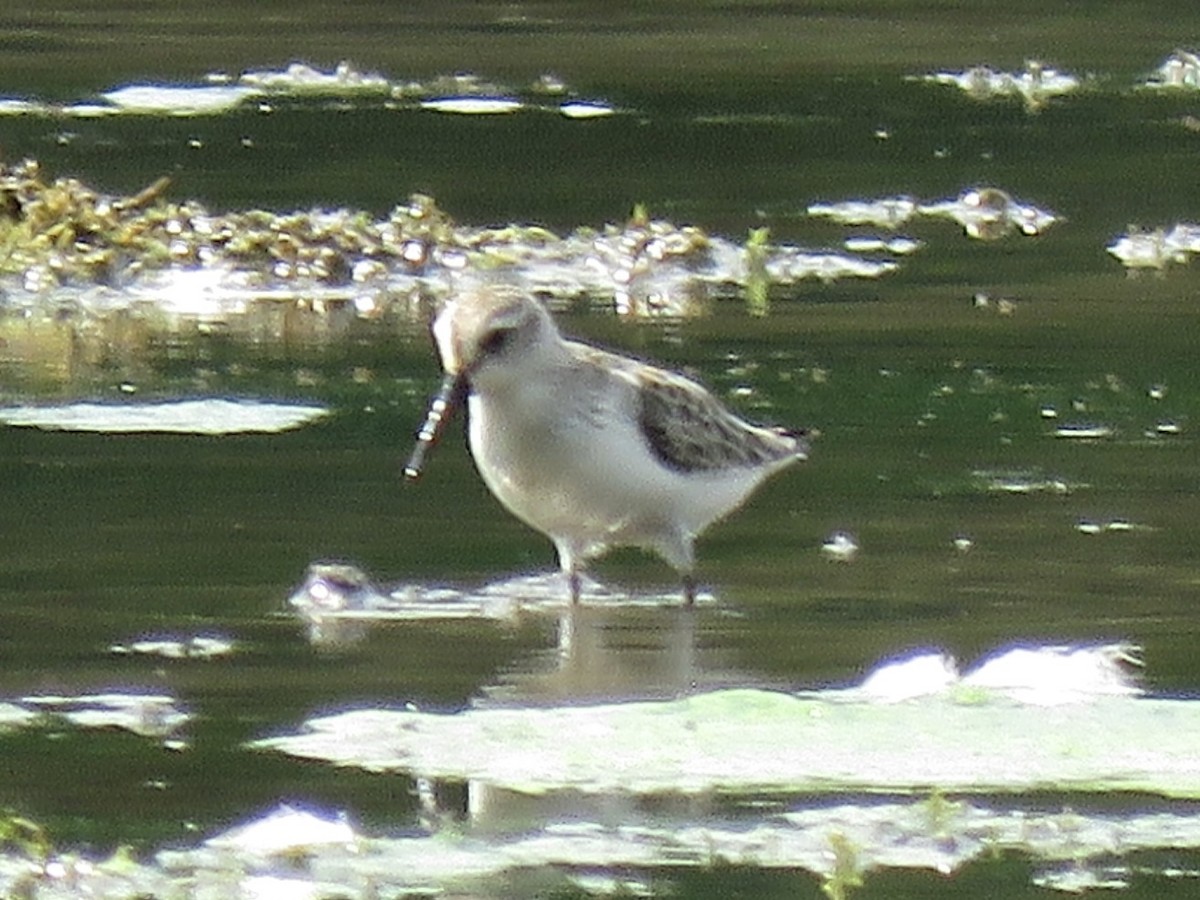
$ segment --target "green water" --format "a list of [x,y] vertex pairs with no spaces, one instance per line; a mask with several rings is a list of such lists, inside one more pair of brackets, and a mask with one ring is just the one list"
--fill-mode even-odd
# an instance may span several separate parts
[[[560,230],[624,219],[636,202],[661,216],[741,241],[750,227],[770,226],[773,240],[836,245],[845,230],[803,214],[809,202],[906,193],[941,200],[975,184],[993,184],[1066,217],[1040,238],[971,243],[953,223],[922,221],[905,230],[927,246],[883,280],[774,289],[765,319],[731,298],[687,323],[633,323],[578,308],[562,316],[563,331],[691,372],[715,389],[756,419],[818,430],[811,461],[786,473],[699,542],[700,578],[720,599],[697,623],[698,682],[737,680],[800,687],[851,682],[880,659],[917,647],[942,647],[967,660],[1014,641],[1130,640],[1144,647],[1148,688],[1188,696],[1200,689],[1196,647],[1200,390],[1194,359],[1198,274],[1185,266],[1130,279],[1103,247],[1132,223],[1153,226],[1200,219],[1197,135],[1177,123],[1200,106],[1195,96],[1143,96],[1126,89],[1200,32],[1200,11],[1138,3],[980,8],[950,3],[511,5],[363,4],[289,4],[248,23],[239,4],[6,4],[0,22],[6,69],[0,93],[74,100],[138,79],[182,80],[302,59],[420,78],[466,69],[524,85],[546,70],[633,113],[588,123],[543,116],[471,119],[315,105],[196,119],[0,120],[5,159],[30,157],[110,191],[133,191],[169,173],[174,197],[196,197],[214,209],[350,206],[381,214],[421,190],[463,224],[539,223]],[[410,782],[245,752],[243,741],[291,729],[317,711],[408,702],[446,710],[540,670],[555,639],[550,621],[389,624],[341,653],[311,648],[284,603],[312,560],[350,559],[383,581],[471,584],[553,567],[552,547],[506,514],[480,484],[456,425],[417,486],[403,485],[399,471],[440,373],[422,321],[334,342],[304,340],[247,345],[212,335],[115,347],[67,368],[4,356],[0,396],[117,397],[125,380],[147,395],[235,395],[324,401],[334,415],[297,433],[255,437],[101,436],[0,428],[0,697],[135,687],[172,692],[197,716],[179,753],[127,734],[49,728],[0,736],[0,804],[44,823],[61,846],[148,848],[192,841],[288,798],[352,811],[362,825],[396,833],[416,827]],[[982,62],[1013,69],[1032,56],[1095,79],[1086,91],[1031,115],[1015,103],[983,104],[903,77]],[[1003,860],[948,881],[892,871],[870,876],[861,896],[1039,896],[1024,862]],[[735,868],[679,876],[680,896],[818,896],[816,878]],[[240,651],[219,662],[112,657],[106,648],[149,633],[231,635]],[[670,585],[674,575],[657,559],[620,551],[595,566],[604,582],[640,588]],[[613,611],[606,632],[613,665],[638,664],[655,622]],[[1008,495],[980,488],[979,471],[1023,472],[1080,485],[1068,494]],[[851,564],[830,563],[818,549],[833,530],[853,531],[863,549]],[[1054,427],[1072,419],[1111,425],[1115,435],[1095,442],[1053,437]],[[1184,896],[1189,883],[1144,876],[1128,896]],[[1083,534],[1079,520],[1134,522],[1134,531]],[[971,302],[979,291],[1015,301],[1010,316]],[[1167,418],[1182,426],[1179,436],[1146,436]]]

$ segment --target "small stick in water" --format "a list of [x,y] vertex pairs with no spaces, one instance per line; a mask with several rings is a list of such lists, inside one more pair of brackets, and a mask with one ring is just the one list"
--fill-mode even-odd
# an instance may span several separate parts
[[437,394],[431,402],[426,418],[417,436],[417,442],[404,471],[404,478],[410,482],[416,480],[420,477],[426,456],[432,446],[438,441],[445,423],[452,415],[461,397],[463,386],[461,380],[458,376],[447,374]]

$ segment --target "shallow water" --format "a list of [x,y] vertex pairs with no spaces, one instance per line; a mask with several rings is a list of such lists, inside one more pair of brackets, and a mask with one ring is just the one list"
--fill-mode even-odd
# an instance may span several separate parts
[[[1042,235],[974,242],[952,221],[918,220],[900,230],[926,245],[881,279],[771,286],[768,316],[754,316],[736,288],[687,320],[619,320],[603,303],[573,304],[560,315],[563,331],[691,372],[755,419],[819,430],[810,462],[782,475],[699,543],[700,577],[716,598],[681,623],[674,609],[590,609],[566,665],[554,616],[375,623],[352,641],[315,644],[286,602],[314,560],[351,560],[380,582],[468,588],[553,567],[550,544],[506,515],[477,479],[456,425],[414,486],[400,472],[439,375],[421,307],[410,316],[335,332],[266,327],[248,336],[190,327],[166,335],[124,320],[79,330],[70,318],[29,334],[9,315],[0,354],[2,401],[234,396],[326,404],[333,414],[300,430],[260,435],[81,434],[0,427],[0,698],[126,690],[172,694],[194,718],[167,738],[51,724],[1,735],[0,804],[43,824],[61,848],[186,846],[286,800],[347,812],[361,828],[382,836],[419,832],[423,813],[412,778],[327,767],[245,749],[248,740],[294,731],[313,714],[411,702],[424,710],[623,699],[744,685],[805,689],[854,683],[881,659],[936,646],[968,662],[1012,642],[1127,640],[1143,646],[1147,689],[1187,699],[1199,690],[1195,510],[1200,467],[1193,431],[1200,408],[1194,353],[1197,274],[1184,263],[1132,278],[1104,248],[1127,229],[1197,221],[1195,95],[1138,92],[1133,87],[1198,30],[1200,15],[1115,4],[1045,16],[1019,3],[1002,16],[881,2],[868,9],[665,5],[652,14],[539,4],[506,11],[362,3],[355,16],[304,3],[253,28],[220,3],[188,15],[91,3],[64,9],[13,3],[0,14],[9,67],[0,94],[70,103],[137,80],[188,81],[301,59],[329,68],[342,58],[400,79],[469,70],[520,87],[551,69],[582,94],[610,101],[620,114],[588,122],[535,113],[477,118],[386,108],[381,102],[298,101],[211,117],[0,118],[6,160],[37,156],[47,169],[117,192],[134,192],[169,173],[175,198],[198,198],[212,209],[348,207],[380,215],[420,190],[465,226],[539,223],[560,232],[625,220],[634,206],[741,244],[750,228],[769,226],[772,241],[830,248],[863,231],[806,215],[809,204],[909,194],[928,202],[991,185],[1063,217]],[[1048,62],[1087,78],[1083,89],[1030,114],[1019,101],[976,102],[948,88],[905,79],[982,62],[1009,69],[1052,54]],[[1036,864],[1018,855],[972,864],[954,880],[890,869],[870,873],[858,896],[1033,896]],[[819,894],[817,876],[721,865],[674,870],[664,863],[652,884],[685,896]],[[1195,849],[1133,858],[1130,896],[1184,896],[1195,886]],[[620,551],[594,567],[604,585],[645,595],[672,589],[673,574],[654,558]],[[229,637],[229,655],[193,660],[109,651],[143,637]],[[1051,809],[1157,810],[1162,801],[1135,794],[1061,796],[1053,789],[1021,800]],[[820,548],[835,530],[853,534],[861,549],[851,562],[831,561]],[[1069,424],[1102,427],[1097,439],[1056,435]],[[539,869],[521,892],[562,888]],[[24,296],[9,288],[0,303],[6,314]]]

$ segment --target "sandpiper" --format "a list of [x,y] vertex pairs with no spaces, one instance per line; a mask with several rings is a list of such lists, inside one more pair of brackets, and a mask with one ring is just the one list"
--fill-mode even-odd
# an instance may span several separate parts
[[616,546],[637,546],[656,552],[682,575],[685,603],[695,603],[694,540],[707,526],[736,509],[763,479],[808,455],[803,433],[750,425],[729,411],[707,390],[682,375],[562,337],[547,308],[527,294],[505,287],[492,286],[463,292],[443,306],[432,330],[446,376],[441,393],[433,405],[405,475],[417,478],[424,455],[459,396],[467,395],[469,445],[478,469],[489,489],[511,513],[552,539],[574,603],[580,600],[580,571],[587,561]]

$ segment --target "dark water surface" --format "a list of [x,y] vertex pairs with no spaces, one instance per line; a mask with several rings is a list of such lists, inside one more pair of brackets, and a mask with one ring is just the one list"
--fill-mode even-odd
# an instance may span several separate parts
[[[328,403],[331,417],[282,436],[82,435],[0,427],[0,698],[137,688],[174,695],[195,717],[178,752],[129,733],[52,727],[0,735],[0,804],[44,824],[59,846],[102,849],[192,842],[285,799],[349,811],[363,827],[396,834],[418,828],[412,781],[246,751],[242,742],[294,728],[313,713],[375,705],[457,710],[486,695],[508,701],[638,696],[741,683],[805,688],[852,683],[881,659],[919,647],[942,647],[966,662],[1012,642],[1128,640],[1144,647],[1146,687],[1175,697],[1200,691],[1196,509],[1200,489],[1197,273],[1183,265],[1132,279],[1103,248],[1132,223],[1153,227],[1200,218],[1199,136],[1179,123],[1200,110],[1200,94],[1151,95],[1131,90],[1169,53],[1200,38],[1200,11],[1183,4],[1007,4],[1002,11],[955,3],[696,4],[281,4],[9,3],[0,12],[1,95],[75,101],[131,81],[198,81],[206,72],[343,60],[402,79],[471,70],[516,85],[553,70],[576,89],[634,112],[587,123],[533,115],[473,118],[320,103],[207,117],[0,118],[0,145],[8,161],[30,156],[107,191],[131,192],[169,173],[173,192],[220,210],[346,206],[381,214],[421,190],[463,224],[538,223],[559,230],[623,220],[633,206],[737,240],[764,224],[777,241],[836,246],[847,230],[805,215],[810,202],[911,194],[932,201],[991,184],[1065,217],[1041,237],[970,242],[952,222],[924,220],[904,229],[927,246],[881,280],[773,289],[769,316],[756,318],[734,297],[687,321],[628,322],[583,306],[562,314],[563,331],[690,371],[753,418],[819,430],[810,462],[783,475],[699,542],[700,576],[719,602],[699,611],[684,668],[662,648],[665,610],[596,611],[597,662],[555,675],[553,620],[387,623],[343,649],[311,647],[285,601],[315,559],[349,559],[382,581],[469,585],[553,567],[551,545],[507,515],[478,480],[456,425],[417,486],[403,485],[399,471],[440,373],[422,320],[366,331],[352,340],[237,340],[192,333],[72,359],[31,360],[0,345],[0,400],[120,396],[123,382],[150,396],[249,396]],[[1034,115],[1013,100],[983,104],[904,77],[982,62],[1013,70],[1035,57],[1094,80]],[[1040,896],[1024,860],[979,864],[955,879],[891,872],[869,876],[861,897]],[[675,877],[678,896],[819,896],[815,876],[720,867]],[[224,660],[113,656],[107,648],[149,635],[228,635],[238,651]],[[602,582],[642,590],[672,586],[673,574],[657,559],[620,551],[595,566]],[[1143,875],[1127,896],[1184,896],[1195,880]],[[852,563],[830,562],[819,548],[838,529],[853,533],[862,548]],[[1103,440],[1054,437],[1067,421],[1108,426]],[[1003,481],[1070,486],[1022,493],[995,489]]]

